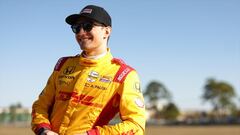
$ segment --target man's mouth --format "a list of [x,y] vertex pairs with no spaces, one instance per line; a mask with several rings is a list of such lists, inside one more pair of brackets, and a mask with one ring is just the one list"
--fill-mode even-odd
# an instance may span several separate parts
[[89,38],[85,37],[87,38],[79,38],[78,40],[81,42],[83,42],[91,40],[93,38],[87,37]]

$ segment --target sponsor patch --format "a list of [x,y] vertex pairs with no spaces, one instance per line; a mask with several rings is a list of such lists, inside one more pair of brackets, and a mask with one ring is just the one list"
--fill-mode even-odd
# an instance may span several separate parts
[[124,77],[132,70],[129,68],[125,68],[127,69],[124,69],[118,77],[117,80],[120,82],[123,78]]
[[99,73],[95,71],[91,71],[88,75],[87,81],[90,82],[95,82],[99,77]]
[[84,8],[86,9],[83,9],[81,13],[86,13],[91,14],[92,10],[93,9]]
[[137,92],[141,93],[141,87],[139,82],[135,82],[133,88],[134,86],[134,88]]
[[96,78],[100,77],[99,76],[99,73],[95,71],[91,71],[89,74],[89,76]]
[[87,79],[88,82],[92,82],[91,83],[96,81],[96,79],[89,77]]
[[63,70],[63,74],[67,75],[72,74],[75,70],[76,67],[74,66],[69,66]]
[[62,75],[61,75],[57,78],[62,79],[74,80],[76,78],[74,76]]
[[58,81],[59,85],[70,85],[70,82],[62,80],[60,80]]
[[90,84],[89,83],[85,83],[85,87],[95,88],[96,89],[103,90],[107,90],[107,88],[103,86]]
[[112,79],[112,77],[108,76],[102,76],[99,81],[102,82],[106,83],[110,83]]
[[98,108],[102,108],[103,106],[103,104],[101,104],[93,102],[95,97],[89,95],[81,94],[79,95],[78,93],[74,92],[68,92],[60,91],[58,96],[57,99],[58,100],[65,101],[72,100],[70,101],[74,104],[79,104],[87,106],[92,106]]
[[136,98],[135,101],[135,103],[138,107],[143,108],[144,108],[144,103],[142,99],[138,98]]

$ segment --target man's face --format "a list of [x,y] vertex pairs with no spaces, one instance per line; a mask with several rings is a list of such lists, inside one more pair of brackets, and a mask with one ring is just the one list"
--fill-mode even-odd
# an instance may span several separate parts
[[[82,19],[76,23],[81,26],[78,33],[75,34],[76,39],[82,50],[88,53],[94,52],[95,51],[99,51],[99,49],[101,49],[106,46],[107,39],[110,33],[108,29],[110,28],[108,27],[106,27],[100,24],[93,21],[91,21],[86,19]],[[84,27],[86,26],[87,29],[89,26],[92,26],[92,28],[89,32],[89,30],[83,30],[85,29],[81,27]]]

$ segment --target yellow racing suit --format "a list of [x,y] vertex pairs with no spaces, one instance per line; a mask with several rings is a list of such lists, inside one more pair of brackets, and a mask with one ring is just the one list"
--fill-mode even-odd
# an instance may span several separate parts
[[[87,59],[80,55],[68,57],[63,57],[59,59],[45,87],[37,100],[33,103],[32,110],[32,128],[35,134],[39,134],[44,129],[49,129],[61,135],[76,135],[83,132],[87,132],[90,135],[143,135],[145,130],[145,109],[143,96],[141,92],[139,77],[134,69],[127,65],[121,60],[112,57],[110,50],[106,55],[98,59]],[[108,125],[109,121],[118,113],[122,121],[114,125]]]

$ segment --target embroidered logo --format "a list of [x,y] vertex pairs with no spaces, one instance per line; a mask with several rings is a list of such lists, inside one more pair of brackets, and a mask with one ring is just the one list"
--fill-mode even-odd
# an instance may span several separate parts
[[118,76],[117,80],[120,81],[121,81],[123,77],[127,75],[131,70],[130,68],[128,68],[124,69],[124,71]]
[[91,71],[88,75],[87,81],[90,82],[95,82],[99,77],[99,73],[95,71]]
[[92,13],[92,9],[86,8],[82,10],[81,13],[86,13],[91,14]]
[[144,108],[144,105],[143,100],[139,99],[141,98],[136,98],[135,101],[135,103],[138,107],[143,108]]
[[133,88],[134,86],[134,88],[137,92],[141,93],[141,87],[139,82],[135,82]]
[[102,76],[99,81],[102,82],[106,83],[110,83],[112,79],[112,77],[110,76]]
[[73,73],[76,67],[74,66],[68,66],[68,67],[64,69],[63,74],[68,75]]

